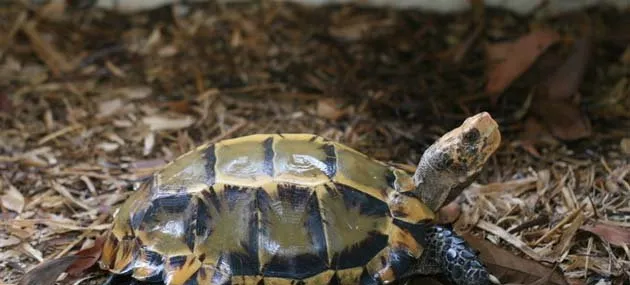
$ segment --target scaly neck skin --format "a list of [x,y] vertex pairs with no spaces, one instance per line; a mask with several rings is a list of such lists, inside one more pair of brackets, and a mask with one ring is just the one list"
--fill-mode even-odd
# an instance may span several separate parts
[[416,188],[416,194],[434,211],[455,199],[480,173],[488,159],[500,145],[501,137],[498,125],[487,112],[483,112],[466,119],[460,126],[445,134],[425,151],[420,161],[413,177]]

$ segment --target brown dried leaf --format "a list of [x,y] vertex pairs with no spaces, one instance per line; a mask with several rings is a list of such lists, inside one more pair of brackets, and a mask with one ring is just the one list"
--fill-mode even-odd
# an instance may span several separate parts
[[[3,196],[0,196],[0,201],[5,208],[15,212],[20,213],[23,211],[25,204],[25,198],[14,186],[10,185],[6,185]],[[4,183],[0,179],[0,189]]]
[[616,246],[622,246],[630,244],[630,227],[623,227],[604,223],[597,221],[591,224],[586,224],[579,228],[582,230],[590,232],[598,236],[602,239],[607,241],[612,244]]
[[489,62],[489,79],[486,88],[486,92],[490,95],[492,103],[496,103],[500,95],[512,82],[526,71],[546,49],[555,43],[560,39],[560,35],[555,31],[548,29],[542,29],[530,33],[513,42],[494,44],[488,44],[486,47],[487,58]]
[[623,138],[620,143],[620,147],[623,153],[628,154],[630,154],[630,138]]
[[563,140],[576,140],[590,136],[592,132],[592,127],[589,119],[583,114],[578,105],[570,102],[558,100],[538,100],[532,110],[538,115],[556,138]]
[[73,255],[80,257],[73,262],[67,269],[68,270],[64,271],[73,276],[77,276],[84,272],[93,266],[98,260],[101,255],[102,250],[104,242],[104,238],[102,236],[97,238],[94,242],[93,246],[81,250]]
[[153,90],[149,87],[145,86],[137,86],[133,87],[125,87],[117,89],[115,93],[124,95],[127,99],[133,100],[144,99],[150,95],[151,95],[152,91]]
[[592,131],[590,121],[580,110],[579,101],[578,90],[591,54],[591,44],[589,38],[585,38],[576,41],[573,53],[567,59],[554,73],[547,82],[541,86],[534,99],[532,105],[532,111],[539,116],[548,127],[552,134],[558,138],[564,140],[574,140],[584,138],[590,136]]
[[317,115],[324,118],[332,120],[337,120],[345,114],[344,110],[340,108],[340,104],[338,100],[332,99],[323,99],[318,101],[317,106]]
[[1,93],[0,94],[0,112],[7,112],[7,113],[11,111],[13,107],[13,104],[7,93],[3,92]]
[[104,101],[106,102],[101,102],[98,107],[98,113],[95,118],[104,118],[109,116],[115,113],[123,107],[123,101],[120,99],[112,99],[114,100]]
[[495,276],[503,283],[517,283],[526,284],[536,282],[541,282],[538,280],[549,278],[545,284],[568,285],[562,273],[552,269],[532,260],[519,257],[504,249],[489,242],[468,234],[463,236],[468,243],[474,248],[478,250],[480,257],[490,272]]
[[584,38],[576,41],[574,45],[574,51],[549,79],[546,83],[547,98],[553,100],[560,100],[571,99],[572,96],[577,93],[584,76],[585,70],[589,61],[591,53],[591,43],[589,38]]
[[21,241],[20,239],[13,236],[9,236],[6,238],[0,238],[0,248],[9,247],[19,244]]
[[149,126],[151,131],[162,130],[175,130],[182,129],[186,128],[190,126],[194,123],[194,119],[190,116],[186,116],[179,118],[173,118],[156,115],[154,116],[148,116],[143,118],[142,122]]
[[50,285],[54,284],[59,276],[79,257],[77,256],[66,256],[64,257],[58,258],[46,261],[38,265],[29,271],[22,277],[18,283],[18,285]]

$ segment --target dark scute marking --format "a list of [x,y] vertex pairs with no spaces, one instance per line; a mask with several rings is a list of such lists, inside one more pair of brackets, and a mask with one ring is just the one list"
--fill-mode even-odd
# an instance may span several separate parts
[[173,256],[168,259],[169,263],[171,268],[180,268],[184,266],[187,259],[186,256]]
[[[310,242],[315,254],[305,254],[297,256],[286,256],[278,255],[273,257],[265,266],[263,273],[265,276],[286,278],[306,278],[322,272],[328,268],[327,261],[327,252],[326,241],[317,197],[314,191],[306,187],[301,187],[291,184],[280,184],[278,187],[278,199],[298,212],[303,211],[306,216],[305,224],[301,226],[306,228],[309,232]],[[273,204],[276,204],[264,190],[259,190],[257,194],[257,202],[261,215],[261,234],[265,233],[266,226],[269,222],[267,218],[272,210]]]
[[[251,215],[251,218],[249,222],[248,237],[247,243],[241,245],[246,250],[246,254],[238,253],[230,253],[230,257],[229,260],[233,275],[251,275],[259,273],[258,246],[258,237],[259,233],[258,224],[258,214],[256,208],[258,203],[255,197],[243,215]],[[259,188],[253,193],[249,192],[250,188],[234,186],[226,186],[224,192],[225,198],[228,202],[228,207],[232,209],[238,201],[248,200],[250,195],[255,195],[264,189]]]
[[197,277],[198,277],[199,271],[197,271],[191,276],[189,278],[184,284],[185,285],[199,285]]
[[339,282],[341,282],[336,272],[335,272],[331,279],[330,280],[328,284],[329,285],[343,285]]
[[197,198],[198,197],[193,197],[192,202],[190,206],[190,211],[192,212],[188,215],[189,221],[184,220],[185,230],[185,241],[190,250],[194,250],[195,242],[197,238],[197,225],[205,223],[208,219],[204,219],[203,215],[199,216],[198,208],[198,204],[204,203]]
[[396,177],[392,170],[388,170],[386,176],[385,174],[385,179],[387,183],[388,187],[392,188],[390,189],[395,189],[395,183]]
[[307,187],[301,187],[294,184],[285,184],[278,184],[278,192],[279,200],[287,203],[287,204],[292,206],[294,210],[302,208],[305,208],[306,204],[309,200],[311,189]]
[[313,142],[320,136],[314,135],[313,135],[309,140],[309,142]]
[[412,265],[416,260],[413,256],[409,255],[406,251],[399,249],[394,248],[390,251],[389,255],[390,265],[394,273],[394,275],[397,279],[405,275],[404,274],[408,272]]
[[320,273],[327,269],[325,262],[321,257],[310,254],[302,254],[304,255],[292,256],[276,256],[267,264],[263,273],[265,276],[269,277],[290,278],[301,279],[310,277]]
[[408,223],[398,219],[393,219],[393,224],[404,230],[408,231],[419,244],[426,248],[427,246],[426,236],[428,225],[425,223],[418,223],[416,224]]
[[282,138],[284,139],[285,138],[283,134],[279,131],[277,131],[276,134]]
[[216,181],[216,173],[215,169],[216,163],[215,144],[211,144],[205,151],[204,156],[206,162],[205,163],[205,167],[207,178],[207,179],[206,183],[209,185],[213,185]]
[[327,247],[325,234],[319,201],[317,197],[316,192],[312,192],[312,193],[309,199],[309,203],[307,206],[307,211],[308,215],[307,222],[306,226],[309,231],[313,244],[313,249],[321,260],[323,266],[327,268],[329,267],[328,260]]
[[362,285],[379,285],[381,282],[378,281],[374,276],[370,275],[367,269],[365,267],[360,277],[359,284]]
[[[337,270],[352,268],[362,266],[366,264],[377,254],[388,245],[388,236],[379,232],[369,232],[367,238],[354,246],[347,248],[340,252],[335,254],[332,259],[332,263],[330,267]],[[337,234],[343,234],[342,232]]]
[[[196,234],[198,238],[202,241],[206,239],[210,235],[209,229],[209,225],[211,217],[210,216],[210,211],[206,203],[211,203],[207,200],[199,200],[197,207],[197,215],[195,229],[196,227]],[[211,195],[211,193],[202,193],[205,195]],[[212,195],[214,192],[212,190]]]
[[138,230],[144,217],[146,213],[146,209],[142,209],[134,213],[131,213],[130,221],[130,225],[133,230]]
[[163,259],[162,255],[156,252],[148,250],[145,250],[144,254],[145,258],[145,262],[146,262],[153,265],[159,265],[163,263]]
[[476,143],[479,139],[480,137],[480,133],[478,129],[476,128],[471,129],[471,130],[464,134],[463,139],[465,144],[472,144]]
[[139,227],[142,231],[146,226],[151,226],[155,223],[161,223],[164,222],[157,219],[159,218],[163,218],[169,214],[179,214],[187,209],[189,205],[192,197],[188,194],[183,192],[179,192],[179,193],[158,198],[155,198],[151,203],[144,215],[141,223],[139,223]]
[[327,177],[331,178],[335,176],[337,171],[337,159],[335,151],[335,146],[331,143],[327,143],[322,146],[322,147],[326,156],[325,162],[326,166],[326,170],[325,170]]
[[274,153],[272,145],[273,147],[273,137],[269,137],[263,141],[264,155],[263,170],[265,174],[269,176],[273,176],[274,170],[273,161]]
[[238,276],[243,275],[259,275],[259,265],[258,256],[250,254],[253,252],[256,252],[256,248],[247,247],[247,245],[243,245],[247,250],[248,254],[244,254],[233,252],[227,253],[228,257],[227,259],[229,263],[232,275]]
[[345,206],[348,208],[359,208],[362,215],[382,217],[386,216],[390,216],[389,206],[384,202],[352,187],[339,183],[335,183],[335,186],[343,198]]

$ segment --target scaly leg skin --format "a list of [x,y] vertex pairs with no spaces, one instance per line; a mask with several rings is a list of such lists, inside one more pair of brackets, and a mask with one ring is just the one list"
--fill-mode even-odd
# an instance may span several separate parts
[[465,240],[454,233],[451,229],[442,226],[434,225],[427,228],[425,239],[426,241],[425,250],[414,270],[408,276],[419,275],[426,275],[443,274],[448,280],[457,285],[489,285],[495,283],[490,281],[490,276],[486,269],[480,261],[473,249],[469,247]]

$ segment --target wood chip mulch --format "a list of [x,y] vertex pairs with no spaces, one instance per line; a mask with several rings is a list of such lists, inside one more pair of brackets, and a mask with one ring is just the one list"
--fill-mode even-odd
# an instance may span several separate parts
[[474,15],[439,16],[413,11],[366,9],[350,5],[316,8],[264,1],[260,4],[224,6],[205,4],[186,10],[164,8],[129,16],[101,11],[74,11],[64,20],[45,20],[20,5],[0,5],[0,241],[0,282],[14,285],[23,273],[43,261],[88,247],[110,226],[112,212],[128,196],[130,188],[167,162],[203,142],[265,132],[311,132],[345,143],[378,159],[398,163],[412,171],[427,145],[471,115],[486,110],[501,124],[503,143],[479,179],[464,193],[457,229],[472,233],[522,257],[547,264],[557,263],[569,280],[584,280],[589,276],[630,277],[630,86],[630,30],[621,24],[618,12],[598,9],[545,20],[518,17],[500,11],[486,11],[484,41],[514,38],[537,25],[551,25],[569,41],[585,21],[596,29],[595,49],[580,90],[584,108],[591,118],[593,133],[586,139],[567,142],[536,132],[537,143],[531,145],[531,131],[522,115],[527,106],[529,88],[544,76],[544,66],[531,70],[508,89],[494,106],[484,92],[486,64],[483,44],[472,44],[464,55],[457,53],[475,29]]

